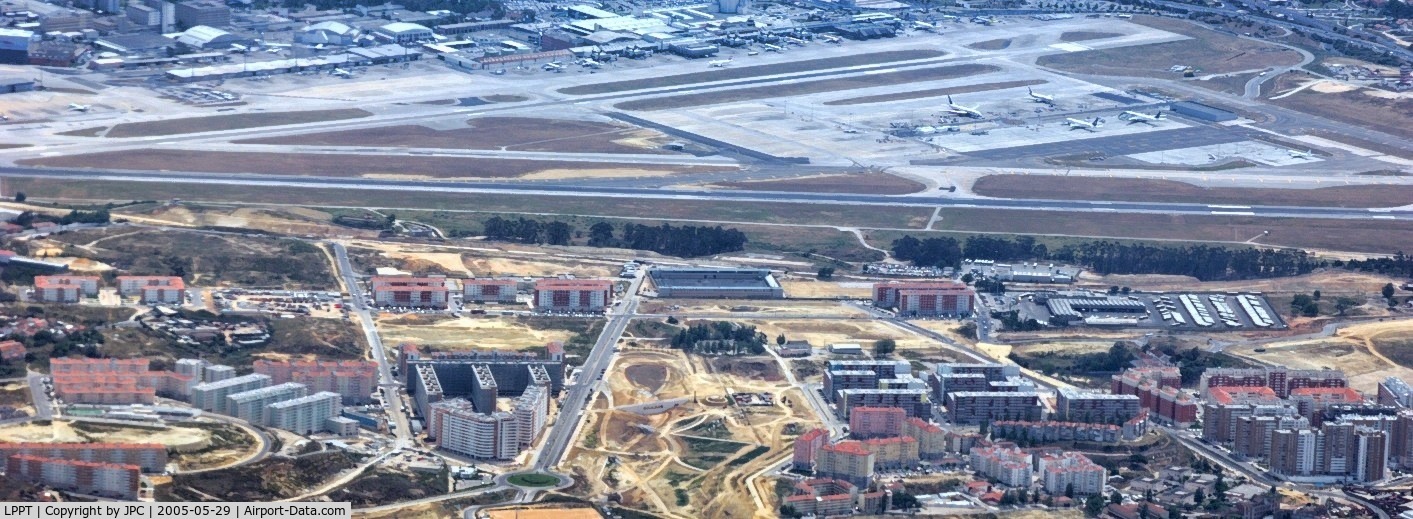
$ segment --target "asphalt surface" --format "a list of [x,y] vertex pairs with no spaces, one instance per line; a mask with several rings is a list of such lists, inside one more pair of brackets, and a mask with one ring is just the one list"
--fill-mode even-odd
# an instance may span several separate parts
[[[1001,160],[1018,158],[1055,156],[1096,153],[1108,156],[1118,156],[1247,141],[1247,137],[1203,126],[1147,132],[1138,134],[1118,135],[977,151],[963,153],[969,157],[986,160]],[[1076,129],[1070,131],[1079,132],[1086,131]]]
[[403,405],[397,391],[398,384],[391,373],[391,368],[385,350],[368,309],[368,304],[358,283],[344,246],[335,242],[332,245],[339,272],[348,289],[352,306],[352,312],[357,314],[370,347],[373,358],[378,363],[379,379],[379,389],[383,394],[385,411],[392,423],[397,441],[393,450],[407,446],[413,443],[408,419],[403,410]]
[[32,401],[36,411],[35,419],[42,420],[51,420],[54,415],[52,404],[44,387],[43,381],[44,375],[39,373],[30,372],[27,377],[27,381],[31,392]]
[[1413,220],[1413,208],[1396,210],[1324,207],[1276,206],[1235,206],[1189,203],[1111,202],[1026,199],[948,198],[944,196],[909,195],[899,196],[847,194],[686,190],[603,186],[589,187],[566,184],[541,185],[506,182],[457,182],[321,177],[293,177],[274,175],[184,173],[168,173],[2,167],[0,177],[34,177],[73,180],[103,180],[224,185],[353,189],[389,191],[420,191],[442,193],[496,193],[550,196],[601,197],[625,197],[643,199],[661,199],[897,206],[956,207],[1076,212],[1114,212],[1201,215],[1220,214],[1250,216],[1372,220],[1377,219]]

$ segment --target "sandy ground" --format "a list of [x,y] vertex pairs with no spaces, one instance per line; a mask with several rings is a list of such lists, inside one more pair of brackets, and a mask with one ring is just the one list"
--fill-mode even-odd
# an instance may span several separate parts
[[861,319],[867,316],[866,312],[855,307],[830,301],[768,300],[710,300],[688,299],[657,299],[641,304],[640,313],[661,313],[699,315],[718,315],[725,317],[742,314],[767,314],[780,317],[801,316],[837,316],[841,318]]
[[484,512],[492,519],[599,519],[603,516],[592,508],[541,508],[539,509],[507,509]]
[[74,430],[69,422],[59,421],[48,426],[28,424],[0,428],[0,442],[50,442],[54,443],[99,441],[112,442],[120,442],[161,443],[167,445],[178,445],[196,442],[209,437],[209,433],[203,429],[180,427],[174,427],[164,430],[157,430],[132,428],[113,432],[92,434]]
[[[1230,353],[1263,361],[1287,366],[1298,369],[1321,369],[1330,368],[1342,370],[1349,376],[1351,387],[1367,394],[1376,394],[1378,382],[1391,375],[1413,381],[1413,370],[1394,364],[1377,349],[1380,340],[1413,339],[1413,321],[1401,321],[1368,323],[1342,328],[1334,337],[1232,347],[1226,350]],[[1259,353],[1253,351],[1258,347],[1266,351]]]
[[780,283],[787,298],[867,298],[871,296],[872,288],[872,282],[839,282],[808,280],[785,280]]
[[609,266],[549,258],[535,260],[485,256],[478,253],[464,255],[462,260],[465,266],[479,277],[508,276],[522,276],[541,277],[556,276],[562,274],[572,274],[578,277],[614,277],[617,273],[617,269]]
[[1046,353],[1054,353],[1064,355],[1077,355],[1106,352],[1112,347],[1114,340],[1097,340],[1095,341],[1066,341],[1031,343],[1014,346],[1014,350],[1031,354]]
[[856,343],[861,345],[866,352],[872,351],[872,346],[875,341],[883,339],[895,339],[898,351],[915,351],[922,355],[938,352],[941,348],[934,342],[878,321],[866,320],[772,320],[770,321],[748,321],[744,323],[754,325],[771,339],[782,333],[790,340],[804,340],[818,348],[824,348],[833,343]]
[[312,209],[299,207],[192,207],[177,205],[126,212],[121,210],[125,217],[140,217],[151,223],[167,223],[185,226],[213,226],[254,228],[283,234],[333,236],[376,236],[376,231],[362,230],[337,226],[330,223],[333,215]]
[[[440,320],[432,324],[402,324],[410,319],[417,319],[417,315],[407,316],[388,315],[379,319],[378,328],[383,340],[391,344],[409,342],[450,350],[486,348],[497,349],[521,349],[541,346],[554,341],[566,341],[572,336],[571,332],[560,330],[538,330],[513,320],[490,317],[466,317]],[[390,321],[403,321],[390,325]]]

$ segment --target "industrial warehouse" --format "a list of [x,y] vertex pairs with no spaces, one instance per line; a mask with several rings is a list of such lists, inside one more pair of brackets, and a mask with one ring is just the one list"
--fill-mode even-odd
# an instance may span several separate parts
[[784,297],[784,291],[770,270],[764,269],[702,268],[652,268],[649,273],[658,297],[669,298],[780,299]]

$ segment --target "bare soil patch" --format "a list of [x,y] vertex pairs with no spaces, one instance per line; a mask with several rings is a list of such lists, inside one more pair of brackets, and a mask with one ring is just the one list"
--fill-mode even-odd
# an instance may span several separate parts
[[1008,48],[1012,43],[1012,39],[993,39],[970,44],[966,45],[966,47],[977,50],[1002,50]]
[[999,71],[999,67],[976,64],[965,64],[905,70],[875,74],[807,81],[785,84],[777,84],[728,90],[679,95],[628,101],[614,105],[619,109],[644,111],[692,107],[696,106],[813,94],[827,92],[897,85],[918,82],[952,79]]
[[[1292,95],[1266,101],[1279,106],[1361,127],[1377,130],[1397,136],[1406,136],[1409,128],[1413,128],[1413,99],[1405,98],[1393,99],[1366,95],[1367,88],[1334,93],[1320,93],[1311,87]],[[1272,95],[1279,95],[1284,90],[1275,90]]]
[[846,193],[896,195],[914,193],[927,188],[922,183],[890,174],[853,174],[827,175],[777,180],[724,182],[711,185],[717,187],[754,191],[774,191],[824,193]]
[[297,124],[363,118],[373,114],[361,109],[333,109],[291,112],[251,113],[174,119],[134,123],[124,123],[114,126],[105,136],[114,138],[171,135]]
[[1112,38],[1122,36],[1122,34],[1117,33],[1093,31],[1069,31],[1061,34],[1059,38],[1061,42],[1076,42]]
[[668,374],[666,366],[655,364],[634,364],[625,368],[625,375],[631,383],[644,388],[651,392],[657,392],[666,380]]
[[84,128],[55,133],[56,135],[65,136],[96,137],[101,136],[104,131],[108,130],[109,127],[105,126],[101,126],[99,127]]
[[572,95],[586,95],[686,85],[698,83],[740,79],[866,65],[941,57],[947,53],[936,50],[919,49],[869,53],[846,56],[742,67],[650,78],[575,86],[559,89],[560,93]]
[[1037,64],[1071,72],[1116,76],[1172,78],[1179,74],[1168,70],[1177,65],[1193,67],[1206,74],[1232,72],[1300,63],[1300,54],[1283,47],[1264,44],[1216,32],[1182,20],[1148,16],[1134,16],[1132,22],[1166,31],[1188,36],[1193,39],[1147,45],[1047,55],[1040,58]]
[[471,118],[468,123],[472,128],[449,130],[439,130],[417,125],[403,125],[234,141],[239,144],[278,144],[332,146],[366,146],[465,149],[503,149],[521,151],[608,153],[638,153],[669,154],[650,141],[664,137],[660,133],[627,125],[575,120],[510,117]]
[[[1239,74],[1235,75],[1219,77],[1203,80],[1191,81],[1187,84],[1216,91],[1228,93],[1235,95],[1243,95],[1245,92],[1245,86],[1248,81],[1257,75],[1255,74]],[[1270,89],[1270,84],[1264,84],[1262,89]]]
[[975,84],[933,89],[884,94],[851,98],[823,102],[824,105],[834,106],[876,103],[928,98],[1022,87],[1039,85],[1049,83],[1044,80],[1033,79],[1031,80],[1023,80]]
[[1413,204],[1413,186],[1395,185],[1353,185],[1306,189],[1259,188],[1208,188],[1182,182],[1156,179],[1072,177],[1029,175],[988,175],[977,180],[973,187],[975,193],[985,196],[1002,198],[1165,202],[1184,203],[1226,203],[1336,207],[1394,207]]
[[456,157],[335,154],[297,154],[230,152],[211,152],[188,150],[145,149],[95,153],[24,160],[25,165],[60,167],[105,168],[135,170],[166,170],[175,166],[190,171],[216,173],[251,173],[300,176],[372,177],[417,179],[422,178],[512,178],[547,170],[564,170],[587,169],[595,170],[622,169],[639,171],[698,172],[723,171],[733,169],[707,166],[663,166],[659,168],[646,164],[624,164],[593,162],[542,161],[514,159],[472,159]]

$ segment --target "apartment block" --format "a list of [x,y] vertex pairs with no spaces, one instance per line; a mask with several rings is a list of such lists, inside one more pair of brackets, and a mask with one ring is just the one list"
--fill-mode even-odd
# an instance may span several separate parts
[[186,2],[179,2],[175,4],[175,17],[178,24],[188,28],[197,26],[224,27],[231,25],[231,9],[221,2],[209,0],[195,0]]
[[1308,428],[1311,424],[1307,418],[1299,416],[1240,416],[1236,420],[1232,451],[1238,458],[1255,459],[1264,459],[1270,456],[1272,445],[1272,437],[1275,430]]
[[302,384],[291,382],[286,382],[262,388],[230,394],[226,398],[225,409],[229,410],[230,415],[256,425],[263,425],[267,424],[266,407],[273,403],[308,396],[309,388]]
[[26,350],[23,344],[17,341],[11,340],[7,341],[0,341],[0,359],[7,362],[25,359],[26,354]]
[[1396,377],[1389,377],[1378,384],[1377,403],[1381,405],[1395,406],[1403,408],[1413,408],[1413,387],[1401,379]]
[[372,395],[377,389],[379,376],[376,362],[351,360],[341,361],[279,361],[255,360],[253,372],[270,376],[273,383],[295,382],[308,386],[311,392],[327,391],[337,393],[342,396],[344,405],[360,405],[372,402]]
[[131,465],[135,465],[145,472],[156,473],[165,472],[168,459],[166,447],[162,444],[140,443],[63,443],[29,442],[27,443],[0,443],[0,459],[21,455],[64,460]]
[[12,455],[7,458],[6,475],[72,492],[131,500],[136,500],[139,488],[141,467],[134,465],[47,458],[29,455]]
[[990,423],[990,431],[993,437],[1017,440],[1024,439],[1041,442],[1076,441],[1104,443],[1116,443],[1123,440],[1131,439],[1124,434],[1123,428],[1117,425],[1107,424],[1049,421],[1020,421],[1004,420]]
[[946,431],[942,428],[921,418],[913,417],[903,421],[903,435],[917,439],[919,457],[926,460],[933,460],[945,457],[948,451],[947,436]]
[[327,426],[330,418],[339,416],[342,409],[341,398],[338,394],[330,392],[319,392],[307,396],[273,403],[268,405],[265,412],[267,426],[281,429],[304,435],[324,430]]
[[965,316],[973,313],[975,294],[972,289],[964,284],[950,281],[928,281],[926,282],[899,282],[875,283],[873,289],[875,306],[895,309],[898,314],[908,316]]
[[202,370],[201,380],[204,382],[218,382],[230,379],[236,377],[236,371],[234,367],[226,365],[207,365]]
[[1389,448],[1390,439],[1384,431],[1349,424],[1327,423],[1319,429],[1280,429],[1273,432],[1270,459],[1271,472],[1288,477],[1319,477],[1367,483],[1384,479],[1388,476]]
[[117,276],[119,294],[124,297],[138,297],[142,304],[182,304],[185,299],[186,286],[181,277],[173,276]]
[[549,394],[545,387],[533,386],[525,389],[523,393],[513,401],[510,412],[496,411],[494,407],[480,407],[465,398],[454,398],[432,404],[428,430],[429,435],[437,441],[439,448],[478,459],[492,459],[505,460],[512,459],[530,447],[546,426]]
[[863,440],[864,447],[874,455],[875,469],[894,469],[910,467],[915,467],[920,459],[918,440],[908,436],[895,436],[884,438],[874,438]]
[[449,301],[449,290],[447,286],[447,279],[404,276],[376,276],[370,279],[369,284],[375,305],[382,306],[428,308],[446,308]]
[[535,310],[546,311],[598,311],[607,307],[612,301],[613,286],[610,280],[584,279],[560,279],[548,278],[535,281],[533,292],[533,302]]
[[105,405],[152,404],[158,395],[181,399],[186,399],[195,380],[188,376],[173,372],[150,371],[148,359],[87,359],[59,358],[51,360],[51,373],[56,397],[68,403]]
[[1280,401],[1266,403],[1242,403],[1220,404],[1209,403],[1204,405],[1203,422],[1203,438],[1214,443],[1225,444],[1230,444],[1235,441],[1237,430],[1237,422],[1241,417],[1250,416],[1263,416],[1292,417],[1299,416],[1298,410],[1291,404]]
[[948,420],[955,424],[974,424],[1007,420],[1022,421],[1037,421],[1042,418],[1043,410],[1039,394],[1034,392],[955,392],[949,394],[946,403]]
[[921,388],[915,389],[847,389],[838,391],[838,399],[835,404],[837,415],[842,418],[849,418],[853,409],[863,407],[893,407],[903,409],[908,417],[926,417],[931,415],[931,403],[928,399],[928,390]]
[[1295,404],[1300,415],[1310,419],[1313,425],[1320,426],[1322,411],[1330,406],[1359,404],[1364,401],[1363,397],[1354,389],[1346,387],[1304,387],[1291,390],[1289,400]]
[[970,450],[969,461],[973,469],[988,477],[994,478],[1003,484],[1012,487],[1028,488],[1031,484],[1033,479],[1033,459],[1031,454],[1014,447],[994,446],[974,447]]
[[822,447],[817,454],[815,472],[817,477],[846,481],[859,487],[867,487],[875,471],[875,456],[861,441],[844,441]]
[[512,279],[477,278],[461,280],[464,301],[482,303],[486,302],[509,303],[515,303],[518,290],[517,281]]
[[987,391],[991,389],[991,383],[984,374],[976,373],[945,373],[929,372],[926,378],[928,384],[932,392],[931,394],[934,400],[941,402],[945,400],[948,393],[959,391]]
[[1312,387],[1332,388],[1349,386],[1344,372],[1333,370],[1297,370],[1281,367],[1269,368],[1224,368],[1208,369],[1203,374],[1198,386],[1205,397],[1211,387],[1266,387],[1272,389],[1277,397],[1286,398],[1294,389]]
[[828,432],[820,427],[809,430],[797,437],[793,443],[792,468],[796,470],[805,471],[813,470],[816,457],[820,449],[828,443],[829,439]]
[[1127,369],[1122,373],[1111,377],[1111,393],[1118,394],[1136,394],[1136,390],[1143,381],[1151,381],[1159,388],[1181,388],[1181,375],[1179,369],[1175,366],[1146,366]]
[[228,415],[232,415],[228,399],[230,395],[267,387],[271,385],[271,379],[268,375],[250,374],[229,379],[212,382],[205,382],[195,385],[192,389],[191,405],[205,411]]
[[1041,456],[1037,461],[1041,484],[1046,492],[1052,495],[1065,495],[1068,490],[1072,489],[1075,496],[1086,496],[1103,493],[1104,485],[1108,477],[1107,470],[1093,462],[1088,457],[1076,452],[1065,452],[1058,455]]
[[819,478],[802,481],[795,484],[793,495],[785,497],[783,501],[801,515],[823,517],[851,515],[855,513],[868,514],[880,514],[887,511],[889,505],[890,497],[885,491],[861,492],[858,486],[842,480]]
[[1058,420],[1078,422],[1119,424],[1128,421],[1140,413],[1140,402],[1138,396],[1127,394],[1109,394],[1081,391],[1067,387],[1062,387],[1057,391],[1056,412]]
[[99,278],[95,276],[35,276],[34,297],[36,301],[54,303],[74,303],[79,301],[84,297],[96,297],[98,293],[98,286]]
[[849,415],[850,437],[857,439],[862,439],[882,437],[895,437],[901,434],[904,420],[908,418],[907,412],[900,408],[892,407],[860,407],[852,410]]

